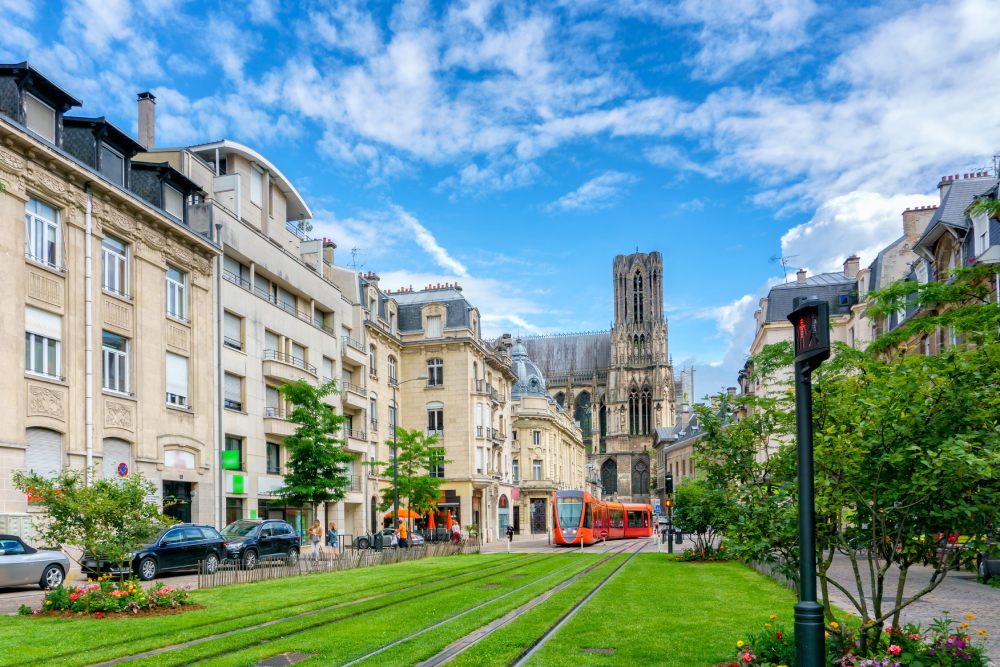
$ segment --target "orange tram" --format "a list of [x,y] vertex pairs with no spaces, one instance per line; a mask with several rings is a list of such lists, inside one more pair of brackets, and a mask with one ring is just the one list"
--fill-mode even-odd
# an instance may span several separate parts
[[604,539],[616,539],[650,537],[653,530],[651,506],[647,504],[604,502],[598,500],[585,491],[558,491],[554,498],[553,510],[554,518],[554,542],[559,545],[589,545]]

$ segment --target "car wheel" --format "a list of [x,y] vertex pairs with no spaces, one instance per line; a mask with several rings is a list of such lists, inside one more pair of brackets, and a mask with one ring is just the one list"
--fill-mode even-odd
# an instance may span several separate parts
[[44,590],[53,588],[63,583],[64,579],[64,572],[61,566],[52,564],[45,568],[39,582],[39,586]]
[[297,549],[292,548],[289,552],[286,561],[286,565],[293,567],[298,564],[299,554]]
[[217,571],[219,564],[219,557],[214,553],[209,553],[206,559],[205,564],[205,571],[209,574],[213,574]]
[[242,560],[242,567],[246,570],[252,570],[256,568],[257,564],[257,553],[252,549],[248,549],[244,554]]
[[370,547],[370,543],[368,539],[369,538],[360,538],[358,541],[358,548],[363,549],[367,549]]
[[149,581],[156,577],[158,568],[155,560],[150,557],[145,557],[140,562],[138,568],[140,580]]

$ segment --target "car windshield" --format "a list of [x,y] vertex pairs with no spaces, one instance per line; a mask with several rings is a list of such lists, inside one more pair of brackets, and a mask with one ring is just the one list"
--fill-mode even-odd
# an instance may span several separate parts
[[221,532],[222,536],[239,537],[244,537],[250,535],[260,524],[255,522],[243,521],[237,521],[226,526]]
[[576,528],[580,526],[580,521],[583,507],[582,498],[569,497],[567,498],[559,498],[557,501],[558,517],[560,528]]

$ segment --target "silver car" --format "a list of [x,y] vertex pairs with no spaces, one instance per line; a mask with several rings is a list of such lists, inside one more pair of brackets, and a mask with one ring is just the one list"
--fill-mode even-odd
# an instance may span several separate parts
[[47,589],[62,584],[70,567],[70,561],[67,555],[60,551],[37,550],[27,545],[17,536],[0,534],[0,587],[7,587],[27,585],[37,585],[43,589]]

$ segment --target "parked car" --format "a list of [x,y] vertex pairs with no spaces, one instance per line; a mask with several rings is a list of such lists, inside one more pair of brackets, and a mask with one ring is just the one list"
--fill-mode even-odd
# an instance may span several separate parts
[[136,573],[140,579],[148,582],[162,572],[196,568],[204,560],[206,572],[214,573],[227,552],[225,539],[212,526],[186,523],[173,525],[164,529],[151,541],[130,554],[123,568],[104,559],[99,559],[90,554],[84,554],[83,571],[88,574],[107,572],[115,574]]
[[227,543],[226,559],[240,563],[244,569],[254,569],[259,560],[284,560],[290,565],[297,563],[300,549],[300,537],[289,523],[279,520],[238,520],[226,526],[221,532]]
[[37,585],[43,589],[51,588],[62,583],[70,566],[70,561],[67,555],[60,551],[35,549],[16,536],[12,535],[0,534],[0,587],[31,585]]
[[[382,529],[379,533],[371,533],[359,536],[354,541],[355,548],[364,549],[377,547],[379,541],[378,536],[381,536],[381,547],[393,547],[397,546],[395,541],[394,530],[390,527]],[[409,534],[408,541],[408,546],[422,546],[425,542],[424,537],[418,533],[413,532]]]

